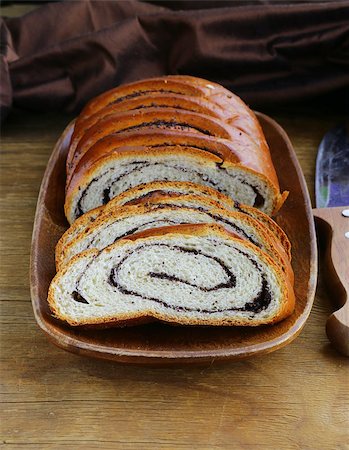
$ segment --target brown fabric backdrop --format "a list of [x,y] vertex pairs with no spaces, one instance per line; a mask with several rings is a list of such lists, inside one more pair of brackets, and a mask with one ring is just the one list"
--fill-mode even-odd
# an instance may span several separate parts
[[53,110],[78,111],[92,96],[123,83],[142,78],[166,74],[188,74],[205,78],[222,84],[238,94],[253,107],[308,98],[345,89],[349,86],[349,1],[313,2],[273,2],[259,1],[198,2],[74,1],[47,4],[20,18],[5,18],[1,20],[1,96],[2,117],[11,106],[37,110]]

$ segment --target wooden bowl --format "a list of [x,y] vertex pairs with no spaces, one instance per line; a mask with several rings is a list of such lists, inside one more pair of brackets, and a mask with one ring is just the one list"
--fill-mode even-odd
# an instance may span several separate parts
[[38,200],[32,239],[31,260],[31,296],[36,322],[54,344],[74,353],[121,362],[142,364],[207,363],[218,360],[233,360],[271,352],[288,344],[299,334],[311,310],[315,292],[317,273],[317,252],[314,227],[309,196],[301,169],[287,135],[277,123],[265,115],[257,113],[269,145],[273,161],[279,178],[281,189],[290,191],[290,195],[276,219],[288,235],[292,244],[292,263],[295,274],[296,307],[294,313],[287,319],[273,326],[262,326],[254,328],[242,327],[192,327],[174,326],[157,323],[140,326],[102,330],[89,330],[70,327],[52,317],[46,300],[49,285],[55,273],[54,254],[55,245],[68,226],[64,213],[65,161],[73,124],[69,125],[56,145],[47,166],[42,183]]

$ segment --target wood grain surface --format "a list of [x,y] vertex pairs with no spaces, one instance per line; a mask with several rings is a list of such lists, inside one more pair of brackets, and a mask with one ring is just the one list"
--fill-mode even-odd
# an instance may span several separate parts
[[[302,333],[292,344],[271,354],[243,361],[199,367],[157,368],[126,366],[100,360],[93,360],[68,353],[53,346],[36,325],[31,307],[29,287],[29,261],[31,236],[37,196],[45,167],[55,142],[71,118],[67,115],[13,112],[2,127],[0,169],[1,202],[0,207],[0,301],[1,398],[0,447],[6,449],[212,449],[349,449],[349,374],[348,359],[338,353],[329,345],[325,331],[326,319],[335,308],[331,292],[327,292],[324,285],[325,274],[320,273],[314,307]],[[312,199],[313,194],[316,151],[323,134],[344,117],[324,108],[307,105],[264,111],[279,122],[289,134],[304,172]],[[8,6],[3,13],[14,15]]]
[[[29,259],[31,235],[37,196],[44,169],[56,140],[71,117],[55,114],[36,115],[23,112],[11,114],[2,129],[1,182],[1,413],[1,439],[5,448],[20,448],[24,446],[35,449],[65,448],[180,449],[228,449],[232,448],[283,449],[347,449],[349,440],[348,393],[348,359],[338,354],[328,343],[325,331],[326,320],[334,308],[323,284],[324,276],[320,276],[314,307],[302,333],[293,343],[275,353],[245,361],[200,367],[158,368],[135,367],[88,359],[67,353],[53,346],[36,325],[32,311],[29,289]],[[297,109],[269,112],[287,131],[293,143],[313,197],[313,178],[317,145],[326,130],[342,118],[319,111]]]

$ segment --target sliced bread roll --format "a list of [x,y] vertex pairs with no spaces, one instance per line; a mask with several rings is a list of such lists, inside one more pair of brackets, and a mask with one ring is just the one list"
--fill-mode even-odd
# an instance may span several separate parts
[[291,282],[275,261],[266,253],[251,243],[235,236],[218,226],[201,225],[181,226],[152,230],[124,239],[102,250],[88,250],[76,256],[57,273],[49,288],[48,303],[55,316],[73,326],[86,325],[102,325],[106,326],[131,325],[143,320],[157,320],[186,325],[243,325],[252,326],[274,323],[285,318],[293,312],[295,299]]
[[[231,212],[221,208],[212,208],[208,211],[200,210],[197,206],[189,207],[173,204],[155,204],[127,206],[109,210],[102,214],[88,227],[66,245],[58,244],[56,251],[56,263],[58,270],[74,256],[90,248],[101,249],[126,236],[151,228],[156,228],[169,225],[204,223],[217,223],[222,225],[230,231],[261,248],[277,260],[286,272],[291,273],[290,261],[282,245],[272,232],[266,228],[259,222],[243,213],[237,212]],[[63,240],[67,241],[66,235]],[[70,235],[68,230],[66,234]]]
[[65,212],[69,223],[73,223],[76,219],[86,212],[106,203],[117,195],[132,187],[145,183],[156,181],[190,181],[212,187],[237,201],[257,208],[269,215],[278,210],[287,196],[287,193],[280,194],[279,187],[272,182],[268,176],[242,165],[223,160],[216,156],[201,150],[190,147],[160,147],[149,149],[143,147],[135,148],[126,147],[114,151],[92,163],[87,162],[80,170],[75,172],[66,193]]

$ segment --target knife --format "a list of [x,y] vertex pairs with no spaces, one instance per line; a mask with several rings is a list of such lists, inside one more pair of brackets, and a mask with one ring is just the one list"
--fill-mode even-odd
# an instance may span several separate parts
[[315,191],[316,197],[316,209],[312,209],[316,221],[318,236],[326,238],[326,251],[325,255],[326,279],[332,299],[341,307],[333,313],[326,321],[326,333],[333,346],[342,354],[349,356],[349,126],[340,125],[326,133],[319,146],[316,164]]

